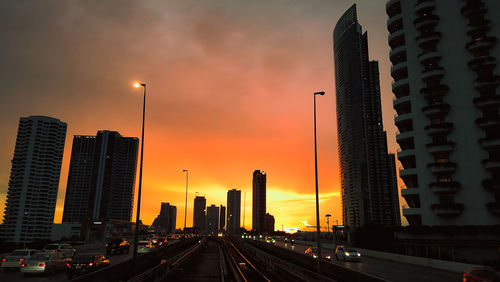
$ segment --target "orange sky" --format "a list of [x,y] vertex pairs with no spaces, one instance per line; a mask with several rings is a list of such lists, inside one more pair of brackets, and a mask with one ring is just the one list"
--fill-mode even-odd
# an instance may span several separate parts
[[[5,43],[0,46],[0,63],[5,67],[0,70],[0,102],[0,205],[3,211],[19,116],[46,115],[58,118],[68,123],[68,128],[55,221],[61,222],[72,140],[74,134],[96,134],[97,130],[115,130],[126,136],[140,136],[142,92],[131,86],[136,80],[148,83],[148,93],[141,219],[149,225],[159,212],[161,201],[177,205],[177,227],[181,227],[184,221],[185,169],[190,170],[187,225],[191,227],[194,192],[207,196],[207,204],[226,205],[226,191],[235,188],[246,192],[246,227],[251,228],[252,173],[256,169],[267,171],[267,211],[275,216],[277,228],[304,228],[304,221],[315,226],[314,190],[313,92],[324,90],[326,95],[318,98],[318,141],[321,226],[326,226],[325,213],[333,214],[330,222],[341,221],[333,67],[332,30],[339,17],[352,3],[346,0],[206,1],[182,0],[159,1],[67,1],[53,0],[42,3],[1,3],[2,16],[0,22]],[[384,124],[388,134],[390,152],[397,150],[390,83],[385,8],[385,1],[358,0],[358,17],[364,29],[369,31],[370,58],[380,61],[381,83]]]

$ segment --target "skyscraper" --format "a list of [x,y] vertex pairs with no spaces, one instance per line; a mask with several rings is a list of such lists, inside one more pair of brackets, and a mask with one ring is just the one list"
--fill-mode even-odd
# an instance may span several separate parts
[[90,136],[74,135],[73,145],[69,171],[63,216],[63,222],[79,222],[85,219],[114,219],[130,221],[132,213],[134,190],[138,151],[138,138],[132,137],[122,137],[117,131],[98,131],[97,136]]
[[382,123],[378,62],[369,60],[368,52],[367,33],[362,33],[362,29],[357,20],[356,5],[352,5],[343,15],[336,24],[333,35],[335,67],[337,114],[339,155],[340,159],[341,185],[343,221],[345,225],[357,227],[368,224],[389,225],[387,226],[399,225],[399,202],[394,189],[398,187],[393,182],[394,172],[387,149],[386,135]]
[[263,171],[255,170],[253,174],[253,183],[252,206],[252,228],[255,232],[261,233],[265,232],[265,225],[266,203],[266,173]]
[[153,222],[152,224],[153,228],[157,231],[159,231],[164,234],[167,234],[174,233],[176,229],[176,222],[177,210],[176,206],[171,205],[168,203],[161,203],[161,208],[160,213],[157,217]]
[[265,228],[267,233],[271,233],[275,231],[275,221],[274,216],[268,213],[266,213],[265,216],[265,224],[266,228]]
[[29,242],[40,239],[50,239],[57,197],[61,166],[63,155],[67,124],[57,119],[43,116],[32,116],[20,118],[7,194],[1,237],[7,241],[18,242]]
[[500,46],[495,43],[500,36],[500,23],[497,19],[500,12],[500,1],[490,0],[440,1],[392,0],[386,2],[387,26],[389,33],[388,42],[390,46],[391,75],[394,79],[392,88],[395,98],[393,104],[396,111],[395,123],[399,130],[395,138],[401,148],[398,157],[403,167],[399,174],[407,187],[400,192],[410,207],[402,210],[410,225],[500,225],[500,96],[498,92],[500,70],[497,61],[500,56]]
[[218,233],[219,227],[219,207],[214,205],[210,205],[212,206],[207,207],[207,212],[206,229],[209,234],[215,235]]
[[225,227],[226,223],[226,207],[222,205],[220,205],[220,212],[219,227],[219,231],[223,231]]
[[238,234],[240,231],[241,204],[241,190],[232,189],[227,192],[227,225],[226,229],[227,233],[234,234]]
[[206,226],[206,217],[205,213],[206,205],[206,200],[204,196],[196,196],[194,200],[193,221],[193,228],[200,233],[204,233]]

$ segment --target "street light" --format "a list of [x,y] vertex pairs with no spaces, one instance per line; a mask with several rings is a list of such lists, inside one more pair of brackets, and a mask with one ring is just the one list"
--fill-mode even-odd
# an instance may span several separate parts
[[187,210],[187,202],[188,186],[188,170],[183,170],[183,172],[186,172],[186,188],[185,205],[185,210],[184,227],[184,238],[186,238],[186,226]]
[[327,219],[327,233],[329,233],[329,219],[331,216],[331,214],[327,214],[325,215]]
[[322,258],[321,254],[320,231],[319,207],[319,203],[318,182],[318,176],[317,153],[317,149],[316,126],[316,95],[323,95],[325,94],[324,90],[319,92],[315,92],[314,95],[314,135],[315,157],[315,181],[316,203],[316,218],[317,234],[317,238],[318,260],[318,272],[320,272],[321,268],[321,262]]
[[143,103],[142,127],[141,148],[140,170],[139,179],[138,197],[137,204],[136,221],[136,225],[134,237],[134,242],[133,259],[135,259],[137,255],[138,239],[139,232],[140,226],[139,228],[140,214],[141,195],[142,181],[143,162],[144,140],[144,136],[145,114],[146,92],[146,84],[135,82],[134,87],[138,88],[142,86],[144,90]]

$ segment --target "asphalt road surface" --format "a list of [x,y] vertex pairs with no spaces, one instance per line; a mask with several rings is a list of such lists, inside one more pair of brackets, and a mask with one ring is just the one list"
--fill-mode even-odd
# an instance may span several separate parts
[[[462,281],[462,274],[460,273],[441,270],[420,266],[404,263],[385,260],[366,256],[362,256],[361,262],[347,262],[334,259],[334,250],[330,249],[325,249],[331,253],[333,260],[330,262],[350,269],[368,274],[388,281],[401,282],[442,281],[440,282],[455,281]],[[290,249],[303,254],[308,246],[297,244],[293,246],[277,241],[276,246]]]

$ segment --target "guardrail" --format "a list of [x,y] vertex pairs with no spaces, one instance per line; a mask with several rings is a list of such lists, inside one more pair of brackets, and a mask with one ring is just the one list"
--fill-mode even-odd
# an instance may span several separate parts
[[[336,281],[318,273],[310,270],[290,261],[289,259],[285,260],[267,252],[259,248],[247,243],[236,237],[232,237],[234,244],[245,253],[250,256],[260,264],[265,266],[272,274],[274,276],[279,278],[284,281]],[[314,269],[314,265],[309,265],[309,269]],[[292,254],[296,256],[296,253]]]
[[[272,257],[280,259],[286,262],[287,266],[284,270],[298,273],[299,269],[303,276],[307,277],[309,279],[303,281],[311,281],[315,274],[318,279],[325,278],[330,279],[327,281],[332,281],[332,279],[336,281],[358,281],[375,282],[386,281],[368,274],[355,271],[336,264],[329,263],[325,261],[321,261],[320,274],[309,270],[310,269],[317,269],[317,260],[309,256],[262,242],[251,240],[242,241],[237,239],[239,241],[252,246],[256,249],[262,252],[270,254]],[[262,261],[265,263],[273,266],[275,262],[271,258],[271,261]],[[255,256],[262,256],[262,254],[257,254],[256,252]],[[302,271],[303,268],[307,271]],[[316,280],[319,281],[326,281],[324,280]]]
[[83,275],[71,280],[75,282],[93,281],[95,282],[122,281],[126,281],[160,264],[162,257],[169,255],[173,255],[186,249],[197,243],[199,239],[195,238],[191,238],[174,243],[161,248],[160,249],[137,257],[136,261],[128,260],[124,262],[101,269],[101,270]]
[[169,274],[173,271],[177,269],[177,267],[189,260],[198,253],[200,249],[206,242],[206,238],[203,238],[202,241],[177,255],[165,261],[163,261],[158,265],[132,278],[127,282],[141,282],[146,281],[150,282],[155,281],[162,281],[166,279]]

